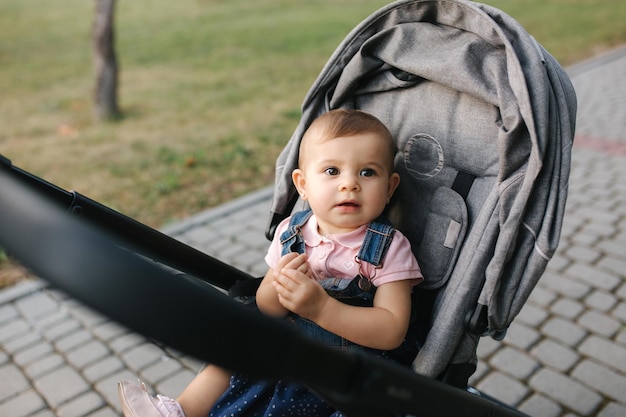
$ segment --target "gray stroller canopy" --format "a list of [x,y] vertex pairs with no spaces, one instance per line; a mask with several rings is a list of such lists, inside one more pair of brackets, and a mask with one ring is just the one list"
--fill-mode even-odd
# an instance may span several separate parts
[[[515,20],[493,7],[461,0],[407,0],[392,3],[366,19],[345,38],[328,62],[304,100],[301,121],[277,161],[273,223],[289,215],[298,204],[290,173],[297,167],[299,143],[306,128],[318,115],[335,108],[358,108],[378,116],[388,127],[397,141],[396,168],[403,178],[388,212],[397,227],[410,239],[427,281],[415,291],[437,290],[430,332],[413,366],[421,375],[438,376],[449,363],[475,363],[478,335],[501,336],[524,304],[557,247],[565,205],[576,110],[575,92],[564,70]],[[468,330],[466,318],[478,309],[480,305],[488,323],[480,334]]]

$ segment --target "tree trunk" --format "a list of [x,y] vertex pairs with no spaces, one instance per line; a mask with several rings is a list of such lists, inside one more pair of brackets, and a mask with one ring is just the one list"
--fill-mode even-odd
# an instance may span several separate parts
[[117,97],[118,71],[118,67],[114,44],[114,27],[113,20],[115,4],[115,0],[95,0],[95,15],[93,27],[93,53],[96,79],[94,97],[94,111],[95,117],[99,120],[109,120],[119,118],[120,114]]

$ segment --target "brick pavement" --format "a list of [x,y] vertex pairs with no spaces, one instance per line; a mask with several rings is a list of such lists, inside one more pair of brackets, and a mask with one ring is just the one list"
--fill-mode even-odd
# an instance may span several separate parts
[[[503,342],[483,339],[479,346],[479,367],[471,382],[478,388],[534,417],[626,416],[626,151],[626,47],[569,69],[579,97],[579,116],[566,216],[559,250]],[[35,279],[0,292],[0,417],[79,417],[105,417],[121,415],[115,387],[118,380],[142,378],[153,390],[174,397],[193,377],[200,365],[198,361],[155,345]],[[264,273],[263,254],[268,244],[262,236],[269,205],[271,189],[264,189],[164,229],[166,233],[255,275]]]

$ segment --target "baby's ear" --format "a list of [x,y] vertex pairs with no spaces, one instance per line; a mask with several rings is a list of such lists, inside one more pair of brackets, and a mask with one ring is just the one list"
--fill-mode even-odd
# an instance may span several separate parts
[[395,173],[392,173],[389,179],[388,191],[387,196],[387,202],[388,204],[393,194],[397,188],[400,182],[400,176],[398,173],[394,172]]
[[304,173],[301,169],[295,169],[292,173],[292,180],[299,194],[301,199],[306,200],[306,179]]

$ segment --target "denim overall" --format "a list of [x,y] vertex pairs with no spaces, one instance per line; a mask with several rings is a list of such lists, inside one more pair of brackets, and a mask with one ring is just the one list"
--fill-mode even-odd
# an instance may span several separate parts
[[[253,379],[236,372],[231,379],[230,387],[211,410],[209,417],[227,416],[250,417],[278,417],[295,416],[344,417],[343,413],[336,410],[302,384],[289,381],[270,381]],[[363,347],[325,330],[313,322],[291,313],[287,318],[304,334],[328,346],[344,350],[363,350],[380,357],[388,358],[409,366],[417,354],[417,346],[405,341],[401,347],[392,351],[385,351]],[[386,219],[380,217],[368,225],[364,240],[356,259],[356,263],[367,262],[379,269],[382,265],[382,261],[391,243],[395,230]],[[329,295],[347,304],[359,306],[372,306],[376,288],[370,283],[370,278],[360,275],[354,278],[343,288],[332,284],[339,280],[332,279],[320,282]],[[301,230],[312,214],[310,210],[293,214],[287,230],[281,234],[282,255],[292,252],[305,253],[305,244]]]
[[[362,262],[367,262],[379,269],[382,265],[382,261],[391,243],[395,230],[386,219],[380,217],[368,225],[363,242],[355,260],[360,266]],[[376,288],[371,284],[370,277],[363,276],[360,269],[358,276],[353,278],[347,286],[338,286],[336,282],[345,282],[345,280],[327,279],[320,282],[328,294],[334,298],[347,304],[366,307],[372,307]],[[365,350],[378,356],[385,356],[385,352],[360,346],[322,328],[311,321],[294,314],[290,314],[288,319],[294,323],[303,333],[328,346],[345,350],[359,349]],[[304,225],[312,215],[312,211],[308,210],[296,213],[291,217],[289,226],[280,236],[283,256],[291,252],[305,253],[305,244],[301,230]]]

